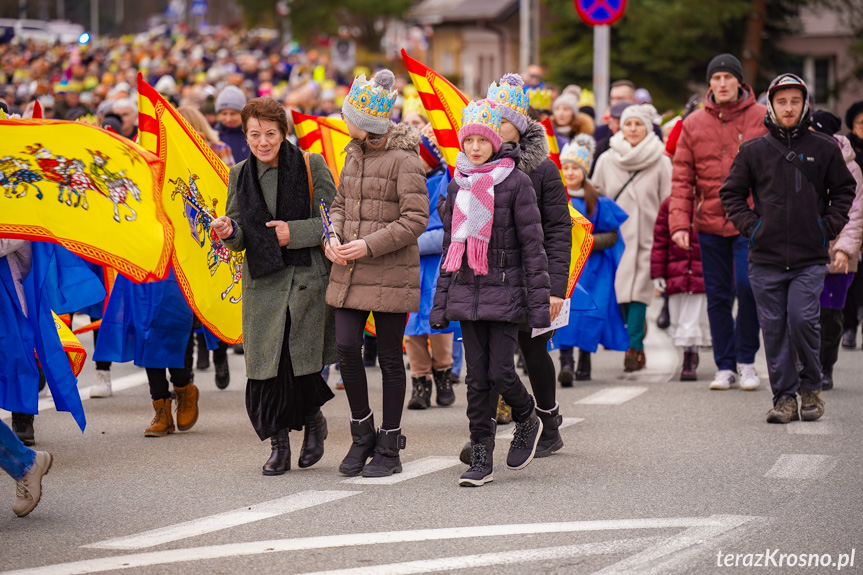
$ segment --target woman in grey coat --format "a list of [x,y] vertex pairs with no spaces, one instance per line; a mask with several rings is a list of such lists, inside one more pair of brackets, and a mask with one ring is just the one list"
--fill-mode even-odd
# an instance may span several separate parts
[[324,256],[320,244],[323,229],[317,205],[332,203],[336,191],[331,173],[320,154],[309,154],[307,163],[301,150],[286,140],[288,131],[287,116],[281,105],[268,97],[250,100],[241,112],[242,124],[251,152],[250,158],[230,169],[226,215],[213,220],[211,228],[231,251],[245,251],[243,266],[243,328],[247,377],[246,404],[250,419],[260,439],[271,438],[272,455],[263,467],[263,475],[279,475],[290,469],[289,429],[306,429],[298,464],[300,468],[309,467],[321,459],[328,426],[319,407],[334,396],[320,375],[323,366],[336,362],[333,311],[324,301],[331,264]]

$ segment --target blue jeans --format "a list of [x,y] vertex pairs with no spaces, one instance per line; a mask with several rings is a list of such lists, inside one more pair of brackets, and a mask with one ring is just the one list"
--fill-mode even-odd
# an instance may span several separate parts
[[16,481],[23,479],[30,470],[35,461],[35,451],[25,446],[5,422],[0,421],[0,467]]
[[[764,340],[770,381],[774,397],[774,405],[784,396],[793,398],[798,391],[812,391],[821,389],[820,349],[821,344],[820,307],[819,296],[823,288],[827,267],[823,264],[790,270],[765,265],[749,264],[749,274],[757,304]],[[798,372],[797,361],[803,368]]]
[[[749,249],[747,240],[741,236],[727,237],[699,232],[698,236],[701,252],[702,264],[714,358],[718,369],[736,371],[738,363],[753,364],[759,347],[759,323],[755,301],[747,272]],[[732,314],[733,303],[736,295],[738,303],[737,321]]]

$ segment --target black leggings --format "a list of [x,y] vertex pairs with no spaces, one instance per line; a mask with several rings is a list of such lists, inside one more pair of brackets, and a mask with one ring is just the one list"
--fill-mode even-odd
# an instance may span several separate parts
[[[406,390],[406,375],[402,352],[402,345],[407,313],[392,313],[374,312],[375,323],[378,345],[378,359],[382,374],[383,402],[381,429],[399,429]],[[362,355],[363,331],[369,312],[360,310],[341,308],[335,310],[336,341],[341,373],[353,420],[360,420],[367,416],[370,410],[367,379]]]
[[547,345],[554,332],[550,331],[531,338],[531,331],[519,331],[518,338],[518,343],[523,355],[525,366],[537,406],[540,410],[549,411],[556,406],[556,377],[554,363],[547,350]]
[[[165,368],[146,368],[151,398],[154,401],[170,398],[170,392]],[[193,345],[194,339],[190,333],[185,355],[185,368],[167,368],[170,375],[171,382],[175,388],[184,387],[190,383],[192,379],[192,363]]]

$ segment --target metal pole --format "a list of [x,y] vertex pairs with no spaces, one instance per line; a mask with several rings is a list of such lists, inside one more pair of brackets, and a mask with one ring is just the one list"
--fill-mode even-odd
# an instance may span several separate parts
[[57,20],[65,20],[65,0],[57,0]]
[[595,112],[598,119],[603,117],[608,104],[609,82],[610,29],[608,25],[593,26],[594,32],[594,51],[593,74],[593,83],[595,99]]
[[531,0],[519,0],[520,9],[519,10],[519,22],[520,26],[519,31],[519,70],[522,74],[532,62],[530,61],[531,55],[531,14],[532,4]]
[[99,0],[90,0],[90,35],[93,40],[97,39],[99,35]]
[[125,18],[124,11],[124,0],[116,0],[115,5],[115,25],[120,26]]

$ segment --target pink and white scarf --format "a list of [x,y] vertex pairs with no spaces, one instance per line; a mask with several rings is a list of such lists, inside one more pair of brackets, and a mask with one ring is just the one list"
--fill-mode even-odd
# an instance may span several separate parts
[[463,256],[467,247],[468,264],[476,275],[487,275],[488,271],[487,251],[492,229],[494,210],[494,186],[499,184],[507,178],[516,166],[513,158],[503,158],[476,166],[471,163],[463,152],[459,152],[456,162],[455,178],[460,188],[456,198],[452,217],[451,234],[451,241],[443,267],[445,271],[452,272],[460,268]]

